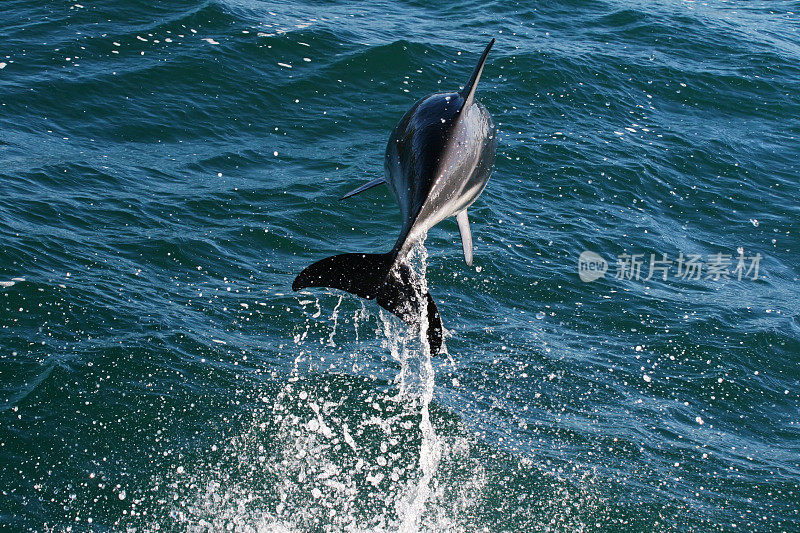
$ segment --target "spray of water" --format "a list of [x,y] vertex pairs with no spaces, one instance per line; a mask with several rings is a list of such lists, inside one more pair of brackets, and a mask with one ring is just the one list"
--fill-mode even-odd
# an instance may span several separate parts
[[334,340],[335,335],[338,324],[338,320],[339,310],[343,301],[343,297],[344,296],[340,295],[337,303],[333,311],[331,318],[331,320],[333,323],[327,345],[331,347],[336,347]]
[[[492,462],[484,462],[473,440],[438,411],[434,402],[435,370],[427,340],[427,316],[412,327],[387,312],[381,312],[376,325],[389,361],[380,361],[372,348],[355,347],[373,357],[375,364],[360,371],[337,373],[319,369],[318,362],[329,350],[319,353],[318,345],[342,348],[348,345],[337,337],[347,333],[341,324],[348,321],[348,302],[340,295],[334,309],[321,332],[314,319],[320,308],[294,337],[291,371],[283,383],[266,386],[242,405],[240,423],[222,431],[206,450],[197,452],[197,463],[186,462],[171,470],[155,475],[146,495],[127,498],[138,505],[143,501],[151,502],[149,516],[128,513],[135,528],[148,531],[160,530],[162,525],[190,530],[273,531],[369,531],[373,532],[470,531],[485,529],[483,506],[489,498],[502,517],[510,517],[518,524],[570,525],[564,530],[579,530],[583,520],[573,514],[575,499],[571,491],[564,506],[554,506],[553,516],[537,516],[538,505],[528,505],[521,500],[506,501],[503,490],[495,482],[507,474],[492,471]],[[419,296],[426,293],[427,250],[419,244],[408,257]],[[361,302],[351,319],[356,330],[375,318]],[[162,510],[167,514],[160,517],[152,516]]]
[[[441,457],[441,444],[430,419],[429,406],[433,398],[435,379],[430,350],[427,341],[427,306],[423,306],[418,328],[412,328],[410,333],[403,334],[393,331],[391,318],[382,315],[387,342],[393,358],[400,363],[398,400],[407,401],[419,406],[420,414],[419,428],[422,436],[419,453],[420,478],[410,486],[408,491],[397,503],[397,513],[400,520],[398,531],[402,533],[411,533],[419,529],[419,523],[431,494],[432,486]],[[418,285],[414,287],[421,302],[427,290],[426,272],[428,255],[424,243],[420,242],[412,251],[408,259],[411,267],[417,275],[412,278],[417,280]]]

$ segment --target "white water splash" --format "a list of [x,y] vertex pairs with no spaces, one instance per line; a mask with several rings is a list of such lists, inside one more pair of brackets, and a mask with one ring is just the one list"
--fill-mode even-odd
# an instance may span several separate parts
[[364,303],[364,301],[360,299],[359,301],[360,305],[360,309],[356,311],[353,317],[353,322],[356,342],[360,341],[359,340],[359,332],[358,327],[360,322],[367,322],[369,315],[369,313]]
[[[153,477],[152,499],[160,505],[167,502],[168,516],[154,522],[194,530],[271,531],[371,531],[376,532],[475,531],[488,480],[485,467],[475,455],[471,439],[451,429],[430,411],[435,391],[435,370],[427,339],[427,317],[422,315],[421,326],[410,326],[387,312],[381,312],[378,323],[384,346],[398,366],[392,386],[369,375],[309,372],[304,365],[315,358],[318,349],[302,350],[309,328],[295,336],[294,361],[290,375],[280,389],[259,395],[250,420],[204,453],[208,460]],[[420,244],[409,257],[420,295],[428,292],[425,277],[427,254]],[[341,297],[331,317],[335,330],[312,343],[331,342],[343,309]],[[361,325],[369,316],[368,306],[354,312]]]
[[[419,530],[419,523],[425,511],[426,504],[431,496],[432,486],[442,455],[442,445],[430,420],[429,406],[432,400],[435,386],[435,374],[431,359],[431,353],[427,338],[428,317],[426,304],[421,306],[420,327],[409,335],[408,331],[393,331],[395,322],[381,314],[388,346],[394,359],[400,363],[398,400],[418,403],[421,417],[419,426],[422,437],[419,454],[419,467],[422,473],[417,481],[397,503],[397,513],[400,520],[398,531],[402,533],[411,533]],[[415,287],[420,301],[424,301],[424,295],[428,292],[426,274],[428,253],[422,240],[409,254],[408,263],[416,275],[411,278],[418,280],[419,285]]]
[[333,326],[331,330],[327,345],[331,347],[336,347],[334,340],[338,323],[338,315],[340,307],[343,301],[343,297],[344,296],[340,295],[337,303],[333,311],[331,318],[333,322]]

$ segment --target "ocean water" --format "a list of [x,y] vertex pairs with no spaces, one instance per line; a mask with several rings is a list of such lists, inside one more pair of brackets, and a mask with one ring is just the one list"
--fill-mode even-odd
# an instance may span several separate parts
[[[614,1],[315,2],[103,0],[4,1],[0,30],[0,525],[15,531],[800,531],[800,184],[800,4],[787,1]],[[448,328],[447,354],[430,359],[416,332],[370,303],[331,289],[292,293],[293,277],[310,262],[338,252],[386,252],[398,233],[399,211],[385,187],[339,202],[342,193],[382,174],[384,145],[394,124],[419,97],[461,87],[487,41],[497,37],[477,93],[499,126],[498,158],[489,186],[471,209],[476,264],[464,265],[455,220],[440,223],[414,255]]]

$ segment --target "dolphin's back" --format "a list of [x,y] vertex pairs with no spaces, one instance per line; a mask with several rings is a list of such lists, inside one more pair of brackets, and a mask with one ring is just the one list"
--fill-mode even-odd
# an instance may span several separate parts
[[456,92],[435,94],[419,100],[403,117],[393,131],[387,144],[385,155],[385,173],[387,181],[399,205],[403,224],[401,236],[407,233],[417,216],[437,178],[440,164],[449,138],[463,104],[463,98]]

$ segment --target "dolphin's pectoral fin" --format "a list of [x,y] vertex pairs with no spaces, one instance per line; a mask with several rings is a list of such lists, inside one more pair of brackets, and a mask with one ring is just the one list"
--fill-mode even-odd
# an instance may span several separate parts
[[353,196],[369,189],[382,184],[386,182],[384,178],[378,178],[358,187],[341,197],[340,200],[344,200],[345,199]]
[[466,262],[467,266],[472,266],[473,258],[473,244],[467,210],[465,209],[457,214],[457,220],[460,232],[465,262]]

